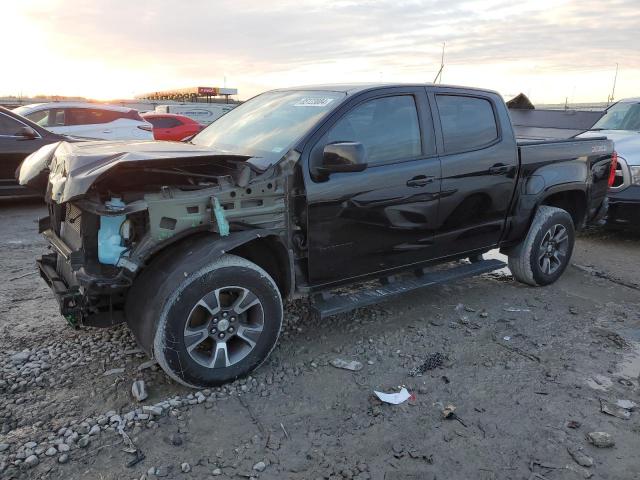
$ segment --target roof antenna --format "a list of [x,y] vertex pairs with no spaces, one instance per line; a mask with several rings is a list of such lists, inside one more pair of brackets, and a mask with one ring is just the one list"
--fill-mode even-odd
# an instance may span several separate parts
[[618,63],[616,63],[616,68],[615,72],[613,85],[611,94],[607,99],[607,108],[612,101],[613,103],[617,78],[618,70]]
[[439,79],[439,83],[442,83],[442,74],[444,67],[445,44],[443,41],[442,48],[441,65],[439,70],[437,74],[434,79],[433,84],[438,83],[438,79]]

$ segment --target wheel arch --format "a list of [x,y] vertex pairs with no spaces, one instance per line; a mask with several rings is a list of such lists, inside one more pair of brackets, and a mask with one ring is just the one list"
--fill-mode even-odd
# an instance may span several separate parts
[[[559,189],[555,191],[548,192],[538,203],[537,208],[542,205],[560,208],[568,212],[571,216],[576,230],[580,229],[584,224],[587,212],[587,198],[584,189],[570,188],[568,189]],[[534,210],[533,215],[536,215]]]
[[[165,294],[166,286],[175,280],[169,275],[182,275],[186,276],[200,268],[204,262],[209,263],[228,253],[242,257],[255,263],[271,275],[284,299],[293,291],[293,280],[290,257],[278,234],[269,230],[257,229],[235,232],[225,238],[208,232],[200,232],[174,242],[150,258],[147,265],[137,276],[127,294],[125,305],[125,315],[128,324],[138,342],[148,355],[152,355],[153,339],[157,318],[153,313],[154,307],[149,307],[148,302],[160,298]],[[176,270],[177,265],[183,266],[180,270]]]

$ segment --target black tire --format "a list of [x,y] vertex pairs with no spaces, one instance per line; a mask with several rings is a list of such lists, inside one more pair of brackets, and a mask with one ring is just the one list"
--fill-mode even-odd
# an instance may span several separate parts
[[523,283],[534,286],[543,286],[555,282],[563,273],[569,263],[573,251],[575,239],[575,231],[572,218],[569,213],[562,209],[549,206],[540,206],[537,211],[526,237],[523,242],[509,253],[508,265],[515,279]]
[[[155,267],[144,279],[147,289],[154,284],[158,274],[163,275],[162,286],[154,292],[158,295],[153,303],[131,298],[131,315],[128,319],[137,339],[145,351],[151,351],[164,371],[174,380],[191,387],[215,386],[244,376],[261,365],[275,347],[282,325],[283,307],[280,293],[274,280],[259,266],[241,257],[228,254],[211,261],[202,261],[198,268],[176,259],[160,261],[164,268]],[[153,335],[146,335],[132,322],[141,322],[153,328]],[[246,309],[231,320],[234,304],[238,310]],[[214,328],[224,323],[224,330],[213,332]],[[189,263],[193,264],[198,257],[190,254]],[[220,358],[218,345],[223,345],[225,350]],[[223,340],[216,337],[221,334],[227,335]]]

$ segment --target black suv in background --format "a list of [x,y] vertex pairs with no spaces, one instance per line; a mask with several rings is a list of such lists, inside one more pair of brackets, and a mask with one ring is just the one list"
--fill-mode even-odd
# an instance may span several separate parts
[[67,137],[50,132],[25,118],[3,107],[0,107],[0,197],[27,196],[34,196],[34,192],[19,185],[16,180],[16,172],[24,158],[45,145],[64,140],[69,141]]

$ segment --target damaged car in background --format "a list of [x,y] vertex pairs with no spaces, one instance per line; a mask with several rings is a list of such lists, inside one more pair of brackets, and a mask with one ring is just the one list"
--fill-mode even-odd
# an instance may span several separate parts
[[[107,326],[126,321],[143,349],[174,379],[188,386],[216,385],[246,374],[261,364],[275,346],[283,320],[283,299],[310,295],[312,307],[322,318],[368,305],[414,289],[476,275],[504,267],[500,260],[485,260],[481,255],[497,247],[509,256],[509,265],[516,279],[532,286],[548,285],[560,278],[572,254],[575,230],[606,216],[606,193],[616,171],[612,141],[602,138],[517,142],[502,98],[492,91],[437,85],[372,85],[368,84],[285,89],[264,93],[233,109],[187,143],[149,141],[60,143],[45,147],[27,158],[20,169],[20,183],[44,191],[50,214],[38,223],[52,250],[38,260],[40,273],[57,297],[63,315],[73,326]],[[358,285],[348,295],[335,293],[337,286]]]

